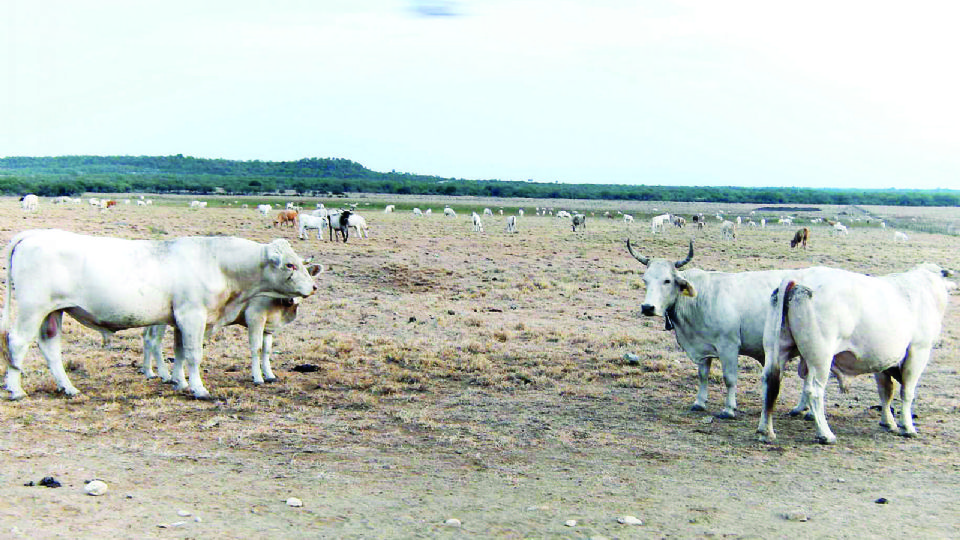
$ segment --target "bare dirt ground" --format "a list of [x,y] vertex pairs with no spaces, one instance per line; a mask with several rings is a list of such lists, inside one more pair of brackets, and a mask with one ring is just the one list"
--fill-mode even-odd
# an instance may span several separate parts
[[[643,218],[664,211],[691,213],[696,205],[550,201],[543,204],[592,212],[585,231],[572,233],[568,220],[532,216],[536,201],[525,201],[518,234],[507,235],[504,216],[485,217],[486,232],[472,233],[468,210],[502,206],[512,215],[517,200],[458,200],[458,218],[443,218],[441,200],[358,199],[371,236],[342,243],[297,239],[293,229],[274,229],[253,210],[227,205],[233,198],[211,199],[211,208],[190,211],[184,199],[159,199],[149,208],[123,205],[105,212],[82,206],[53,206],[45,199],[38,214],[22,213],[15,198],[0,199],[0,242],[25,229],[48,227],[129,238],[169,239],[186,235],[236,235],[264,242],[279,236],[289,238],[302,256],[315,255],[327,265],[319,293],[305,301],[298,319],[277,335],[273,365],[281,381],[258,388],[251,383],[245,329],[232,326],[207,342],[203,364],[205,383],[217,399],[198,402],[138,373],[142,352],[139,330],[123,331],[103,350],[100,335],[65,319],[64,358],[82,397],[67,399],[57,393],[36,346],[28,355],[22,402],[0,401],[0,537],[21,538],[847,538],[949,538],[960,534],[960,306],[952,295],[940,346],[921,380],[916,410],[920,438],[908,440],[881,430],[873,377],[854,378],[848,395],[828,387],[828,418],[839,439],[834,447],[814,444],[812,423],[785,416],[798,397],[799,378],[786,377],[777,416],[778,444],[760,444],[754,434],[759,414],[759,365],[742,357],[738,420],[721,420],[690,410],[697,372],[659,320],[639,317],[643,269],[623,248],[628,235],[649,255],[682,258],[688,237],[695,239],[696,255],[690,266],[723,271],[828,265],[874,274],[900,271],[925,260],[960,269],[960,237],[910,232],[910,242],[893,244],[891,230],[857,222],[846,239],[831,237],[826,226],[813,225],[810,250],[789,249],[795,227],[743,228],[736,242],[721,242],[715,220],[701,233],[689,227],[653,237]],[[956,221],[960,209],[925,209],[920,219]],[[83,494],[84,480],[107,481],[111,491],[99,498]],[[605,209],[634,212],[635,225],[598,217]],[[715,367],[709,406],[718,413],[723,380]],[[704,211],[748,215],[752,206],[712,205]],[[63,484],[59,489],[23,485],[51,475]],[[415,219],[411,207],[433,208],[433,215]],[[638,516],[643,525],[618,524],[624,515]],[[398,202],[398,213],[383,214],[384,202]],[[306,363],[320,368],[306,374],[292,369]],[[299,509],[284,503],[289,496],[303,499]],[[910,209],[896,208],[899,219],[910,220]],[[623,360],[627,352],[638,354],[639,364]]]

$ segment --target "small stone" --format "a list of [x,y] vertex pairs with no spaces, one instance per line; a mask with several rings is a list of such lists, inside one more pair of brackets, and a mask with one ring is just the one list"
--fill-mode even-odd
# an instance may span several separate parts
[[299,498],[293,497],[291,497],[286,500],[286,504],[291,507],[301,507],[303,506],[303,502]]
[[186,522],[184,521],[178,521],[170,524],[171,529],[172,528],[181,527],[186,525]]
[[631,365],[636,365],[640,363],[640,359],[638,355],[634,353],[625,353],[623,356],[624,361]]
[[876,504],[888,504],[888,499],[882,497],[877,499],[875,501]]
[[448,526],[452,527],[456,527],[458,528],[462,526],[462,524],[460,520],[456,518],[450,518],[445,521],[445,525]]
[[169,525],[165,523],[161,523],[157,525],[157,527],[162,529],[169,528]]
[[618,523],[628,525],[642,525],[642,520],[633,516],[626,515],[628,516],[622,516],[617,518]]
[[194,522],[199,523],[200,523],[203,521],[201,517],[199,516],[195,516],[194,518]]
[[837,481],[839,483],[844,483],[847,481],[843,478],[838,478]]
[[88,495],[95,496],[100,496],[105,494],[109,490],[108,485],[104,482],[100,480],[93,480],[85,484],[84,488],[84,492]]
[[713,422],[714,421],[714,417],[712,416],[708,416],[701,419],[701,423],[705,424],[709,424]]
[[565,526],[570,527],[575,527],[577,524],[577,520],[573,519],[571,519],[564,522]]
[[191,512],[190,512],[186,510],[179,510],[177,513],[178,516],[183,517],[187,517],[191,516]]
[[799,522],[805,522],[809,521],[809,516],[802,512],[791,512],[783,514],[783,518],[788,521]]

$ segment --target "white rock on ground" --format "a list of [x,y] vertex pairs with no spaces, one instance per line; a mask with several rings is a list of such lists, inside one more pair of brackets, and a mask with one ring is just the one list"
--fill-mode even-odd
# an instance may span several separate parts
[[84,488],[84,492],[89,495],[93,496],[97,496],[104,495],[109,489],[106,483],[102,481],[98,480],[93,480],[85,484]]

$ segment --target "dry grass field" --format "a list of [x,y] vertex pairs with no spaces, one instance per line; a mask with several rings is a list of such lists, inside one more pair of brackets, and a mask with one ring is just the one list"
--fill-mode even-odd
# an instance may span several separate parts
[[[23,401],[0,401],[0,537],[47,538],[667,538],[948,538],[960,531],[960,305],[952,295],[940,345],[920,382],[916,411],[920,437],[911,441],[881,430],[873,377],[854,378],[848,395],[828,386],[828,419],[839,440],[835,446],[816,445],[812,423],[785,416],[798,397],[799,378],[787,374],[776,417],[777,445],[760,444],[754,435],[760,407],[758,363],[742,357],[737,420],[717,420],[723,383],[715,362],[708,412],[691,412],[697,372],[660,319],[639,317],[643,269],[623,248],[628,236],[648,255],[682,258],[689,237],[696,243],[692,267],[728,271],[828,265],[873,274],[905,270],[921,260],[960,269],[960,237],[909,230],[910,242],[894,244],[891,230],[858,222],[844,238],[832,237],[825,225],[812,225],[808,251],[789,249],[795,227],[742,228],[736,242],[721,242],[716,220],[699,232],[690,226],[651,236],[648,216],[664,212],[748,215],[753,206],[556,201],[463,200],[368,197],[354,200],[370,226],[370,238],[340,243],[297,239],[294,229],[275,229],[253,209],[260,200],[210,199],[210,208],[191,211],[183,198],[156,198],[154,206],[122,205],[102,212],[87,205],[55,206],[44,200],[38,213],[25,214],[13,198],[0,198],[0,240],[4,245],[19,230],[48,227],[134,239],[167,239],[190,235],[235,235],[263,242],[285,236],[302,256],[315,256],[326,265],[318,294],[305,300],[299,318],[276,336],[273,365],[280,381],[256,388],[251,381],[245,328],[230,327],[207,341],[202,367],[213,401],[198,401],[138,373],[143,353],[139,329],[119,332],[106,350],[99,334],[65,318],[63,355],[73,382],[84,394],[71,400],[59,395],[36,346],[26,358]],[[960,209],[866,209],[878,216],[947,226],[960,219]],[[505,234],[505,216],[484,217],[485,233],[472,233],[469,212],[487,207],[526,208],[517,234]],[[573,233],[567,220],[532,215],[537,204],[588,212],[587,230]],[[84,480],[106,480],[111,491],[100,498],[83,495]],[[599,217],[604,210],[632,212],[637,223]],[[52,475],[64,485],[58,489],[23,486]],[[458,218],[443,217],[443,204],[456,204]],[[640,526],[617,523],[626,514],[644,520]],[[432,208],[433,215],[415,218],[411,207]],[[845,209],[825,207],[820,214],[833,218]],[[288,496],[303,499],[302,508],[286,506]],[[306,363],[318,367],[314,372],[293,371]],[[383,214],[387,202],[397,204],[398,212]],[[638,364],[624,360],[626,352],[639,355]],[[173,356],[169,331],[164,355]]]

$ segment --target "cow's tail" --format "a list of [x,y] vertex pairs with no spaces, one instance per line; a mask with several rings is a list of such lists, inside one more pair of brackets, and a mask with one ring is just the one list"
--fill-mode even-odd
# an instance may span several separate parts
[[13,238],[5,249],[3,257],[7,264],[7,275],[2,316],[0,320],[0,367],[8,367],[10,362],[9,339],[9,329],[12,300],[11,301],[14,277],[13,274],[13,257],[16,249],[21,242],[29,236],[30,230],[17,235]]
[[763,342],[764,346],[764,361],[765,365],[764,374],[767,394],[764,398],[765,402],[771,409],[779,394],[782,365],[780,361],[780,340],[787,314],[788,304],[786,297],[790,290],[796,285],[792,279],[784,279],[771,295],[771,306],[767,313],[767,317],[765,322]]

